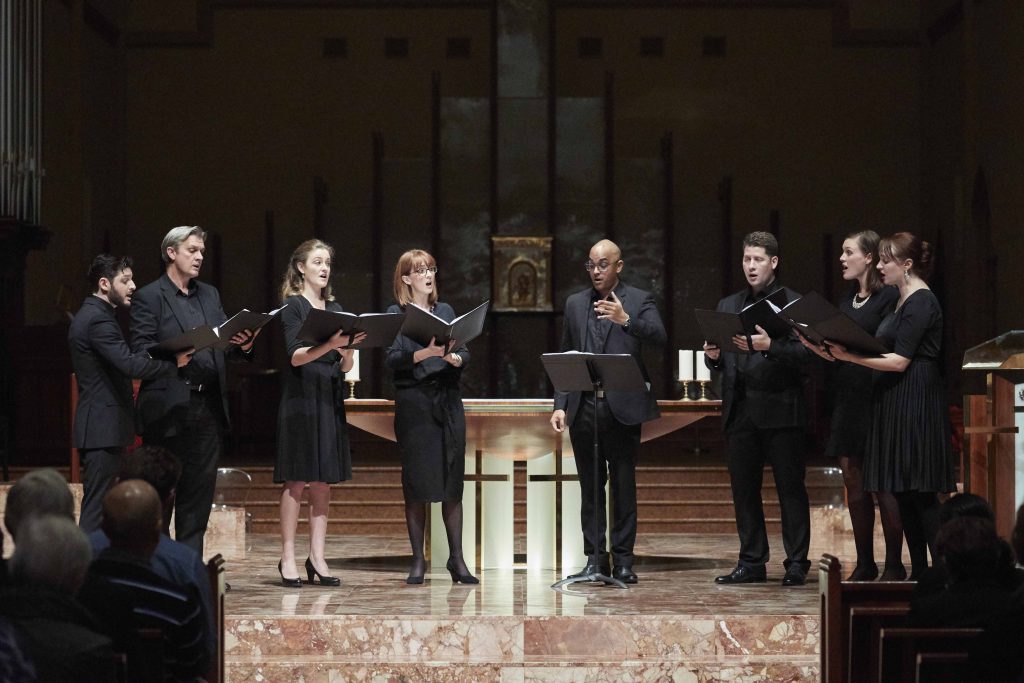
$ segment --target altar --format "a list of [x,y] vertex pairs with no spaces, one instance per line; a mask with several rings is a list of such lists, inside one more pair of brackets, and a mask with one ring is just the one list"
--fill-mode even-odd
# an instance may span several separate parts
[[[464,399],[467,432],[463,538],[464,548],[476,548],[466,559],[473,571],[488,568],[511,568],[515,563],[513,462],[525,460],[527,477],[527,534],[526,563],[529,568],[561,569],[584,561],[580,523],[580,497],[574,455],[568,433],[555,434],[549,422],[553,407],[552,399]],[[695,401],[658,401],[661,417],[643,425],[641,442],[647,442],[721,412],[721,402],[717,400]],[[394,441],[394,402],[387,399],[346,399],[347,423],[390,441]],[[429,556],[444,561],[448,552],[439,506],[431,506]]]

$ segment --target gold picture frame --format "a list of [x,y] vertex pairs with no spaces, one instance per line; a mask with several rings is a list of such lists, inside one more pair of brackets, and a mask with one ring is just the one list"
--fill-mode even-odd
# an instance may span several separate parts
[[545,312],[552,311],[551,261],[552,237],[512,236],[492,236],[492,310],[510,312]]

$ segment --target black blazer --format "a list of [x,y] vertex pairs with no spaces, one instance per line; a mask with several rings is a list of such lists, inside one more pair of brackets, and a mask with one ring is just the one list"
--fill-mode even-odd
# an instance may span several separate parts
[[[184,299],[176,294],[177,288],[165,274],[134,293],[131,309],[131,349],[136,352],[146,350],[163,341],[179,336],[190,328]],[[174,376],[144,381],[140,388],[137,404],[140,435],[156,437],[168,437],[176,435],[180,416],[187,410],[190,400],[190,389],[180,372]],[[203,310],[206,324],[216,328],[226,320],[218,290],[213,286],[196,281],[198,297]],[[224,417],[229,427],[225,351],[213,349],[213,353],[217,370]]]
[[[738,394],[742,393],[744,411],[757,428],[803,427],[806,423],[806,410],[802,385],[801,366],[815,357],[794,337],[783,339],[773,339],[768,351],[743,354],[723,350],[717,362],[705,361],[709,367],[722,372],[723,426],[728,430],[734,417]],[[721,300],[715,310],[737,313],[741,311],[749,289],[746,288]],[[780,289],[785,289],[788,302],[799,298],[799,294],[778,284],[777,280],[764,291],[767,296]]]
[[[614,291],[630,318],[629,330],[623,330],[621,325],[612,324],[608,331],[603,352],[609,354],[631,354],[636,360],[649,388],[643,392],[606,392],[606,401],[614,417],[623,424],[632,425],[656,419],[660,415],[655,398],[650,390],[649,376],[641,355],[642,343],[648,343],[660,346],[666,344],[667,336],[652,294],[620,282]],[[587,330],[588,316],[594,315],[592,302],[593,288],[587,288],[568,297],[565,305],[561,351],[583,351]],[[578,411],[582,392],[556,392],[554,398],[554,409],[566,410],[566,425],[571,426]]]
[[170,377],[176,375],[176,363],[152,359],[146,352],[132,353],[123,336],[112,305],[91,294],[85,300],[71,322],[68,337],[71,358],[79,390],[79,400],[74,421],[73,446],[83,449],[126,447],[131,444],[135,435],[135,421],[132,400],[132,378],[151,379]]

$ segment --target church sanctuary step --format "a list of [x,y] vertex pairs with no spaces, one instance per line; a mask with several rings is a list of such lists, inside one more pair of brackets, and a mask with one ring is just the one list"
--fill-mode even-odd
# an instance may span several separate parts
[[343,584],[335,589],[305,585],[300,589],[282,589],[277,578],[277,538],[258,538],[249,557],[229,572],[233,589],[226,597],[226,664],[228,681],[475,681],[497,683],[555,681],[681,681],[812,682],[818,680],[818,598],[816,585],[786,590],[776,585],[782,568],[770,567],[770,584],[724,589],[713,585],[713,577],[734,564],[734,534],[690,536],[676,534],[639,540],[638,551],[644,556],[659,555],[654,562],[640,564],[641,583],[628,591],[580,585],[578,594],[558,594],[548,586],[560,575],[548,570],[482,570],[477,586],[453,585],[441,566],[435,564],[420,587],[404,585],[409,558],[402,542],[383,539],[328,538],[328,562]]

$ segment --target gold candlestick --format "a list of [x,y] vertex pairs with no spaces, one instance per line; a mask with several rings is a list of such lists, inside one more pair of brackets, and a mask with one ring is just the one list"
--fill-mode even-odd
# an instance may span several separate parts
[[678,379],[677,381],[682,387],[682,397],[678,400],[685,401],[691,401],[694,400],[690,398],[688,388],[692,380],[686,379]]
[[707,394],[707,386],[710,382],[710,380],[698,380],[700,387],[700,395],[698,400],[704,401],[709,400]]
[[347,380],[350,389],[350,393],[348,397],[350,399],[356,399],[355,392],[355,387],[358,380]]

